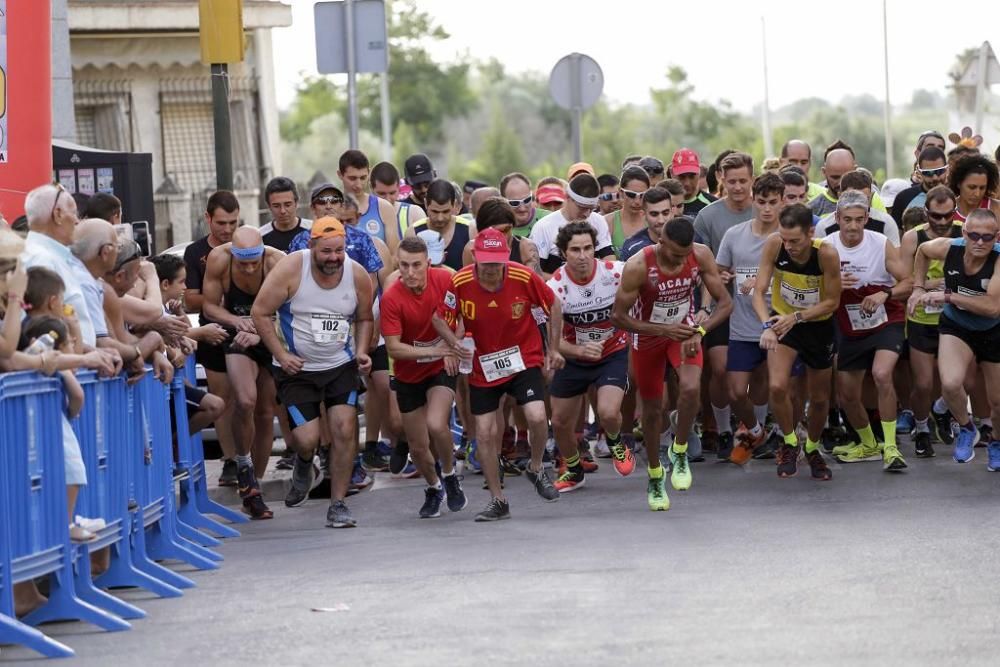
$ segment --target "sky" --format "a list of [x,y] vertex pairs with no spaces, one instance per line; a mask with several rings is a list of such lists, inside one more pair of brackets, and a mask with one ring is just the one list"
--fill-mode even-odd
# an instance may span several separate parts
[[[452,35],[448,41],[434,44],[431,53],[439,60],[498,58],[510,72],[533,71],[548,73],[561,57],[574,51],[589,55],[602,66],[605,81],[604,94],[612,103],[648,103],[650,87],[663,87],[669,65],[685,68],[700,100],[728,99],[738,110],[749,111],[764,98],[762,19],[766,27],[770,108],[775,109],[803,97],[820,97],[836,102],[844,96],[867,93],[884,98],[882,3],[877,0],[773,0],[752,2],[736,0],[596,2],[509,0],[419,0],[419,5]],[[945,94],[955,54],[991,38],[1000,51],[1000,3],[970,0],[887,0],[890,89],[891,104],[908,103],[913,90],[924,88]],[[292,6],[293,26],[274,30],[278,106],[285,109],[292,103],[300,74],[316,74],[313,0],[283,0]]]

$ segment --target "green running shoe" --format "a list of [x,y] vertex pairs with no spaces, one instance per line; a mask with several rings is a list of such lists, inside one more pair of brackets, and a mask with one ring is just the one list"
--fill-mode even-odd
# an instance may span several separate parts
[[896,444],[886,444],[883,448],[883,470],[890,472],[899,472],[908,467]]
[[878,461],[882,460],[881,446],[876,443],[874,446],[867,446],[863,444],[859,444],[852,448],[848,451],[837,456],[837,459],[842,463],[849,463],[869,461]]
[[685,491],[691,488],[692,480],[692,475],[689,464],[687,453],[676,453],[671,446],[668,451],[668,457],[672,467],[671,476],[671,483],[674,489],[681,491]]
[[860,446],[860,443],[854,442],[849,442],[844,444],[833,447],[830,452],[833,456],[838,457]]
[[665,486],[665,477],[661,477],[657,479],[649,478],[647,488],[647,496],[649,507],[651,511],[669,511],[670,503]]

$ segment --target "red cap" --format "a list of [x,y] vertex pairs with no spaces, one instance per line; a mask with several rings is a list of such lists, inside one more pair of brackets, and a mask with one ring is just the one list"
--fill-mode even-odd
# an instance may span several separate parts
[[492,227],[479,232],[476,237],[474,243],[474,256],[477,263],[505,263],[509,260],[510,252],[507,243],[506,236],[500,231]]
[[553,183],[540,186],[536,189],[535,197],[537,202],[542,205],[554,202],[563,203],[566,198],[563,188],[559,185]]
[[673,154],[671,165],[671,175],[675,177],[684,174],[700,174],[700,162],[698,154],[694,151],[688,148],[681,148]]

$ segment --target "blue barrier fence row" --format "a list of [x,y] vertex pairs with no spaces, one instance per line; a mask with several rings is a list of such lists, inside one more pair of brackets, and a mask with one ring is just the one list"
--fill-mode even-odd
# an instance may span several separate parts
[[[205,570],[218,568],[222,556],[210,548],[221,543],[208,532],[223,537],[237,537],[240,532],[207,516],[213,514],[236,524],[247,518],[209,500],[200,436],[189,437],[183,377],[194,381],[193,363],[167,387],[148,374],[132,387],[121,377],[100,380],[92,371],[77,374],[85,396],[82,412],[71,424],[64,416],[65,398],[60,380],[31,373],[0,374],[0,636],[0,644],[21,644],[49,657],[73,656],[72,649],[40,632],[35,626],[50,621],[81,620],[112,632],[130,628],[128,621],[145,617],[144,611],[112,594],[107,589],[139,587],[162,597],[177,597],[196,584],[158,561],[177,561]],[[77,499],[76,514],[105,521],[95,541],[79,545],[70,541],[63,448],[67,430],[77,434],[89,480]],[[19,620],[15,615],[13,585],[43,577],[49,577],[49,601]],[[108,548],[111,565],[94,580],[91,570],[91,554]]]

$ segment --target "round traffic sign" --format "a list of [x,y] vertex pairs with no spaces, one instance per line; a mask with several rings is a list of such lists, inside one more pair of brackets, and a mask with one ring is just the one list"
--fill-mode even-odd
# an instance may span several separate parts
[[550,73],[549,87],[550,93],[558,106],[568,110],[589,108],[599,99],[603,89],[604,78],[602,70],[595,60],[584,54],[572,53],[559,60]]

